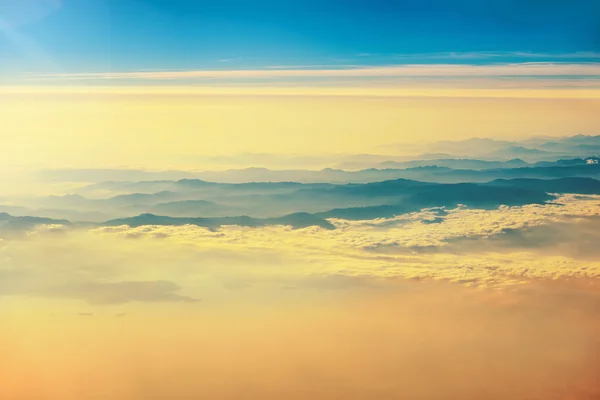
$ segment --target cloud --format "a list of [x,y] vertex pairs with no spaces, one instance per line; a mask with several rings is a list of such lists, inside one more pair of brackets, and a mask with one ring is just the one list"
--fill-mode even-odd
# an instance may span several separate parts
[[[600,84],[598,79],[588,79],[581,77],[574,79],[564,77],[560,79],[548,78],[503,77],[491,78],[430,79],[413,77],[397,78],[384,77],[375,79],[371,82],[360,82],[355,79],[339,80],[332,78],[329,85],[322,81],[306,82],[301,84],[291,81],[272,84],[268,82],[251,85],[228,84],[224,81],[188,86],[189,82],[170,80],[170,85],[155,85],[150,82],[146,85],[136,85],[103,79],[102,85],[90,85],[84,86],[55,85],[37,86],[27,85],[17,86],[0,86],[0,94],[11,95],[15,94],[34,95],[38,94],[71,95],[87,96],[91,95],[108,96],[160,95],[169,96],[283,96],[306,97],[402,97],[419,98],[423,97],[450,98],[498,98],[521,99],[600,99]],[[29,77],[25,77],[23,83],[32,83]]]
[[[439,208],[414,213],[404,214],[395,218],[360,221],[330,220],[336,227],[334,232],[315,227],[297,230],[286,227],[268,227],[257,229],[228,226],[216,232],[195,226],[148,226],[132,228],[126,226],[95,229],[93,233],[188,244],[199,249],[242,254],[249,259],[262,256],[269,272],[270,256],[291,265],[301,264],[303,274],[308,277],[323,275],[365,276],[385,278],[442,279],[479,286],[500,286],[516,284],[537,279],[548,279],[560,276],[576,276],[595,277],[600,275],[600,260],[591,260],[585,257],[593,254],[593,235],[586,242],[580,241],[571,246],[563,239],[571,233],[582,232],[575,239],[591,234],[594,221],[600,217],[600,196],[565,195],[548,204],[483,210],[460,208],[446,211],[440,215]],[[521,235],[533,235],[555,229],[554,237],[544,243],[540,238],[537,246],[518,240],[505,239],[519,231]],[[299,277],[297,271],[281,271],[281,276],[289,275]],[[437,224],[423,224],[424,221],[436,220]]]
[[[438,97],[531,98],[599,98],[600,62],[579,62],[575,59],[567,62],[533,62],[477,64],[414,64],[380,65],[314,66],[266,67],[262,69],[236,69],[169,71],[152,71],[34,74],[21,77],[23,81],[31,84],[37,82],[59,83],[76,80],[97,84],[119,86],[114,88],[62,88],[73,93],[79,90],[83,93],[111,91],[121,94],[132,93],[157,93],[173,95],[207,95],[314,96]],[[37,92],[52,91],[57,89],[29,88]],[[146,82],[148,87],[139,88],[140,81]],[[194,82],[203,84],[195,87],[188,84]],[[5,90],[23,91],[23,88],[12,89]]]
[[600,218],[596,216],[584,218],[569,218],[559,222],[551,222],[541,225],[536,225],[519,229],[508,229],[494,236],[483,238],[461,238],[449,241],[445,251],[460,253],[474,253],[505,252],[511,250],[525,251],[539,253],[545,255],[563,255],[573,259],[595,261],[600,260],[600,250],[597,245],[600,240],[600,232],[598,228]]
[[533,59],[537,60],[542,59],[554,60],[575,59],[595,60],[600,58],[600,53],[591,51],[585,51],[566,53],[550,53],[534,52],[518,51],[510,52],[488,51],[480,51],[478,52],[450,52],[428,53],[399,54],[394,57],[396,59],[447,59],[456,60],[467,59],[474,60],[497,59]]
[[[324,399],[396,399],[475,400],[597,398],[600,325],[599,258],[592,245],[598,240],[595,228],[600,217],[600,196],[568,195],[548,204],[501,208],[494,210],[432,209],[385,219],[357,221],[331,220],[338,229],[272,227],[250,228],[227,226],[217,232],[197,226],[108,227],[90,230],[71,228],[56,236],[40,228],[20,240],[0,242],[0,351],[3,355],[1,372],[10,378],[0,389],[1,398],[42,398],[80,399],[92,392],[123,400],[171,398]],[[437,225],[421,222],[439,218]],[[59,361],[62,368],[47,368]],[[81,318],[93,313],[98,318]],[[193,304],[202,297],[201,307]]]
[[98,283],[96,282],[52,287],[45,290],[43,294],[51,296],[72,298],[86,301],[91,304],[103,305],[116,304],[123,304],[131,302],[197,302],[198,300],[193,298],[176,294],[180,288],[172,282],[162,281],[156,281],[152,282],[130,282]]
[[260,301],[246,292],[234,305],[203,307],[202,311],[176,304],[136,307],[136,317],[125,321],[113,318],[79,318],[74,312],[49,318],[39,317],[49,305],[35,307],[24,301],[31,310],[25,325],[22,313],[11,314],[6,307],[0,308],[3,326],[0,336],[3,375],[10,378],[0,386],[0,397],[10,399],[83,399],[94,393],[118,400],[206,398],[264,400],[345,399],[352,400],[409,398],[413,400],[488,400],[525,399],[538,400],[595,399],[600,392],[598,377],[600,292],[592,286],[577,282],[540,282],[508,291],[476,291],[439,282],[391,282],[385,290],[365,293],[360,287],[341,291],[288,291]]
[[78,316],[83,317],[92,317],[96,315],[93,313],[89,313],[85,312],[87,313],[78,313]]
[[92,80],[167,80],[190,79],[262,79],[285,78],[304,78],[309,77],[316,78],[399,77],[516,77],[520,76],[525,77],[537,76],[541,77],[580,76],[591,76],[600,77],[600,63],[561,63],[539,62],[537,63],[491,64],[482,65],[462,64],[414,64],[383,66],[344,67],[324,69],[276,69],[272,68],[249,70],[224,69],[220,70],[160,71],[113,72],[99,73],[79,73],[38,75],[37,78],[46,79]]
[[[389,279],[426,281],[441,280],[478,288],[505,289],[541,280],[564,278],[593,279],[600,277],[600,256],[595,245],[599,237],[595,227],[600,216],[600,195],[565,195],[550,203],[488,210],[460,208],[446,210],[428,209],[391,218],[357,221],[330,219],[337,229],[328,230],[317,227],[299,229],[283,226],[252,227],[225,226],[217,230],[192,225],[174,226],[105,227],[88,230],[81,228],[62,229],[59,236],[41,225],[21,239],[0,242],[0,295],[46,297],[79,300],[94,304],[122,304],[130,302],[192,302],[199,297],[208,302],[249,291],[286,289],[321,290],[372,288]],[[435,224],[422,223],[434,220]]]

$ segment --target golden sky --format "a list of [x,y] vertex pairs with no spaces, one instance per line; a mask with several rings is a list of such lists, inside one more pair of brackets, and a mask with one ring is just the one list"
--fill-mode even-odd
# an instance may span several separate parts
[[[275,169],[367,168],[428,152],[493,160],[519,156],[528,162],[593,155],[600,133],[600,56],[598,45],[600,1],[412,0],[217,0],[0,0],[0,309],[0,400],[600,400],[600,190],[592,178],[548,183],[560,190],[586,192],[549,195],[534,186],[443,186],[406,194],[375,182],[356,203],[342,198],[355,187],[308,190],[292,184],[225,187],[198,182],[155,186],[141,180],[228,176],[194,171],[257,166]],[[286,211],[323,211],[335,207],[368,205],[386,214],[405,207],[449,205],[367,220],[327,219],[300,212],[283,219],[246,219]],[[546,149],[561,148],[548,137],[572,137],[565,152],[534,148],[508,149],[484,140],[434,147],[423,143],[481,138],[516,141],[543,135]],[[252,216],[199,222],[144,214],[132,220],[106,220],[166,209],[178,215],[235,215],[240,209]],[[457,203],[481,197],[480,190],[514,205],[470,207]],[[595,159],[587,159],[572,174],[593,175]],[[320,224],[299,229],[274,222],[304,220]],[[136,180],[130,185],[95,183],[114,179]],[[487,174],[456,172],[468,179],[483,179]],[[246,176],[284,176],[253,171]],[[372,210],[350,210],[361,218]],[[259,207],[244,207],[250,197]],[[35,218],[56,216],[70,221]],[[256,226],[217,225],[225,222]]]
[[600,100],[594,90],[546,89],[370,88],[233,88],[224,86],[215,88],[155,87],[40,87],[0,88],[0,118],[3,122],[0,143],[5,152],[0,163],[5,170],[19,167],[32,168],[98,168],[121,167],[204,169],[211,166],[197,162],[196,156],[228,156],[244,153],[313,154],[399,153],[401,149],[388,147],[390,144],[485,137],[512,139],[541,135],[560,136],[600,132]]

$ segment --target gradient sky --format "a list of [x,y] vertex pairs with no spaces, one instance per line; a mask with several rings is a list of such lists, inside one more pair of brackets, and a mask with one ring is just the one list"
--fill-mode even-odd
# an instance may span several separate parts
[[195,155],[233,155],[243,153],[332,154],[380,151],[391,143],[475,137],[511,138],[544,135],[596,134],[600,129],[600,16],[600,3],[590,0],[565,1],[453,0],[404,1],[400,0],[214,1],[0,0],[0,113],[4,124],[0,145],[14,150],[0,161],[3,168],[94,167],[209,168],[193,162]]
[[[272,168],[285,168],[285,159],[299,159],[296,169],[313,165],[334,166],[351,154],[397,156],[415,149],[414,142],[490,137],[496,139],[600,134],[600,0],[0,0],[0,203],[9,214],[40,216],[68,212],[73,223],[0,216],[0,400],[157,400],[174,399],[321,400],[408,399],[415,400],[600,399],[600,306],[599,195],[563,194],[554,202],[488,209],[434,209],[362,221],[331,219],[332,230],[283,226],[206,228],[190,225],[128,227],[78,222],[103,217],[105,207],[135,213],[148,196],[99,185],[89,193],[87,177],[123,176],[115,168],[150,171],[212,169],[233,158],[240,169],[274,159]],[[176,196],[192,193],[211,207],[245,202],[246,195],[268,205],[293,198],[298,207],[326,207],[338,189],[321,188],[313,206],[311,195],[254,189],[249,185],[227,189],[194,183]],[[459,156],[471,155],[491,142],[474,140]],[[420,196],[408,193],[384,200],[390,204]],[[360,204],[386,185],[370,186]],[[539,191],[514,188],[528,198]],[[61,177],[79,175],[86,177],[77,183]]]
[[600,46],[600,4],[592,0],[525,0],[492,0],[483,2],[476,0],[306,0],[302,1],[258,0],[250,2],[242,0],[203,1],[181,0],[20,0],[0,0],[0,55],[3,71],[63,72],[217,68],[253,68],[277,65],[348,64],[393,64],[410,55],[415,63],[455,63],[471,58],[470,62],[507,62],[528,60],[533,52],[537,61],[597,60]]

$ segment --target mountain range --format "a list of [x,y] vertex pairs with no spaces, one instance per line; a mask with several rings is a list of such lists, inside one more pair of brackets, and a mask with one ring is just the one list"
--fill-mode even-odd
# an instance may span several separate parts
[[[71,221],[76,224],[131,224],[136,226],[141,223],[180,224],[192,223],[211,228],[232,224],[245,226],[286,225],[303,228],[308,224],[330,229],[328,218],[362,219],[387,217],[431,207],[455,207],[459,205],[480,208],[542,203],[551,199],[554,193],[600,194],[599,180],[600,176],[600,136],[578,136],[559,138],[540,137],[519,141],[511,141],[475,138],[461,141],[403,145],[402,152],[412,152],[417,155],[378,155],[364,154],[340,157],[333,167],[314,170],[255,167],[220,171],[151,171],[120,169],[43,171],[40,176],[46,182],[79,182],[73,189],[52,195],[0,196],[0,224],[4,230],[16,230],[42,224],[66,225]],[[254,160],[282,160],[282,157],[248,157]],[[324,155],[304,158],[313,161],[324,160]]]
[[[172,209],[181,213],[181,202],[163,203],[151,207],[164,211],[162,215],[145,212],[133,217],[125,217],[91,223],[71,222],[67,220],[37,217],[13,216],[6,213],[0,213],[0,231],[20,231],[37,225],[96,226],[110,226],[127,225],[134,227],[145,225],[195,225],[213,229],[226,225],[257,227],[276,225],[286,225],[297,229],[315,226],[325,229],[336,229],[328,219],[337,218],[352,220],[386,218],[427,208],[449,209],[461,206],[475,208],[492,209],[501,206],[518,206],[528,204],[542,204],[554,198],[553,193],[600,194],[600,180],[588,178],[561,178],[552,180],[530,179],[496,180],[481,184],[471,183],[445,184],[422,182],[402,179],[363,184],[333,185],[301,188],[284,193],[273,193],[273,184],[261,186],[267,188],[267,193],[235,196],[229,199],[221,197],[221,203],[199,200],[185,202],[186,206],[184,213],[201,214],[210,209],[213,213],[220,209],[224,215],[209,217],[190,216],[186,217],[167,215]],[[80,196],[65,196],[70,205],[84,203],[87,199]],[[259,216],[262,209],[269,209],[271,214],[279,213],[279,216]],[[254,215],[235,214],[239,210],[255,210]],[[300,211],[306,208],[316,209],[312,212]],[[159,192],[157,199],[164,199],[164,194]],[[146,202],[148,196],[140,196]],[[235,207],[245,202],[246,206]],[[111,204],[116,200],[107,199]]]

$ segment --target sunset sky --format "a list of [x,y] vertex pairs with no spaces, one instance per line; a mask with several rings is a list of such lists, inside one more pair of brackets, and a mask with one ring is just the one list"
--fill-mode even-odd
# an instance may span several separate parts
[[0,113],[3,123],[2,147],[12,149],[0,162],[6,168],[110,167],[173,168],[211,168],[209,164],[199,165],[193,155],[234,155],[244,153],[325,154],[382,153],[389,144],[475,137],[514,138],[595,133],[600,127],[600,57],[597,1],[568,2],[457,1],[301,1],[122,1],[4,0],[0,2]]
[[600,0],[0,0],[0,400],[592,400],[600,398],[600,250]]

